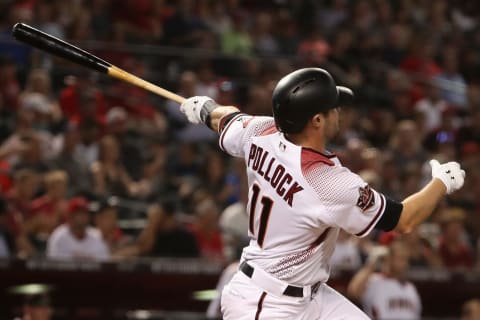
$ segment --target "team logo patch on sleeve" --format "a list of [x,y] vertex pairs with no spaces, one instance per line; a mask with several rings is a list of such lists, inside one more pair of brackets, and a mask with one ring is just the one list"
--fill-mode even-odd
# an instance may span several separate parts
[[356,205],[363,211],[365,211],[370,208],[375,204],[375,199],[373,191],[369,186],[369,185],[364,186],[366,187],[359,187],[359,197]]

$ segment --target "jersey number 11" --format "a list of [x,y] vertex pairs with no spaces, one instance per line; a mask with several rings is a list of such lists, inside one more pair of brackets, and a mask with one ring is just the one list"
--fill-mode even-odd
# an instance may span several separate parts
[[[268,224],[269,219],[273,204],[273,200],[267,196],[263,196],[260,201],[261,205],[260,219],[258,228],[257,241],[258,245],[262,248],[264,240]],[[257,184],[253,184],[252,189],[253,192],[251,197],[249,215],[249,229],[252,234],[255,235],[255,216],[257,204],[260,192],[260,188]]]

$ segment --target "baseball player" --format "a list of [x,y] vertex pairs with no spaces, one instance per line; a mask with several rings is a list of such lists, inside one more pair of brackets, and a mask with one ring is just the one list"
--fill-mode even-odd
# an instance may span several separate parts
[[329,274],[329,261],[340,229],[359,237],[365,236],[374,228],[387,231],[408,232],[427,218],[443,196],[462,187],[465,173],[456,162],[441,164],[432,159],[432,179],[423,189],[400,202],[392,200],[372,188],[357,175],[342,166],[337,157],[326,150],[327,143],[338,131],[339,107],[353,98],[351,89],[338,86],[327,71],[317,68],[304,68],[288,74],[277,83],[273,93],[273,118],[247,115],[234,106],[220,106],[208,97],[200,96],[188,98],[180,107],[191,123],[203,123],[220,134],[219,147],[232,156],[245,158],[249,190],[248,211],[250,244],[244,249],[238,271],[223,291],[221,301],[223,319],[369,319],[362,311],[326,284]]

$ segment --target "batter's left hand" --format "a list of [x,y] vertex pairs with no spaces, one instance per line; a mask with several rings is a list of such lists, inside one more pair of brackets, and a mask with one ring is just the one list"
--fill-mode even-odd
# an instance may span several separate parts
[[447,195],[459,189],[463,186],[466,173],[461,168],[460,164],[457,162],[449,162],[444,164],[440,164],[437,160],[433,159],[429,162],[432,169],[432,178],[436,178],[442,181],[446,187]]

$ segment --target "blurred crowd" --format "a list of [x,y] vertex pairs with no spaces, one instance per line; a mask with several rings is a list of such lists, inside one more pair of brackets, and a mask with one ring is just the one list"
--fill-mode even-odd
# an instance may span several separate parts
[[[183,96],[208,95],[220,104],[237,106],[245,113],[267,115],[271,114],[271,93],[278,79],[296,68],[315,65],[328,69],[339,83],[354,89],[355,107],[343,110],[340,134],[329,146],[351,170],[358,173],[376,189],[399,200],[419,189],[431,177],[427,161],[433,157],[441,161],[459,160],[467,172],[466,187],[446,199],[428,222],[402,240],[409,246],[412,265],[457,270],[480,268],[480,8],[474,1],[420,0],[229,1],[97,0],[19,0],[0,3],[0,256],[20,257],[43,256],[74,259],[122,259],[134,256],[177,257],[199,257],[227,262],[236,259],[246,237],[244,176],[242,160],[230,159],[216,147],[216,134],[201,126],[189,124],[178,109],[178,104],[160,99],[136,87],[94,75],[88,71],[13,41],[9,33],[16,22],[26,22],[57,37],[70,40],[131,73],[159,84]],[[332,264],[355,270],[361,266],[372,246],[398,240],[394,233],[376,233],[362,242],[342,235]],[[124,229],[122,222],[142,218],[143,224],[134,232]]]

